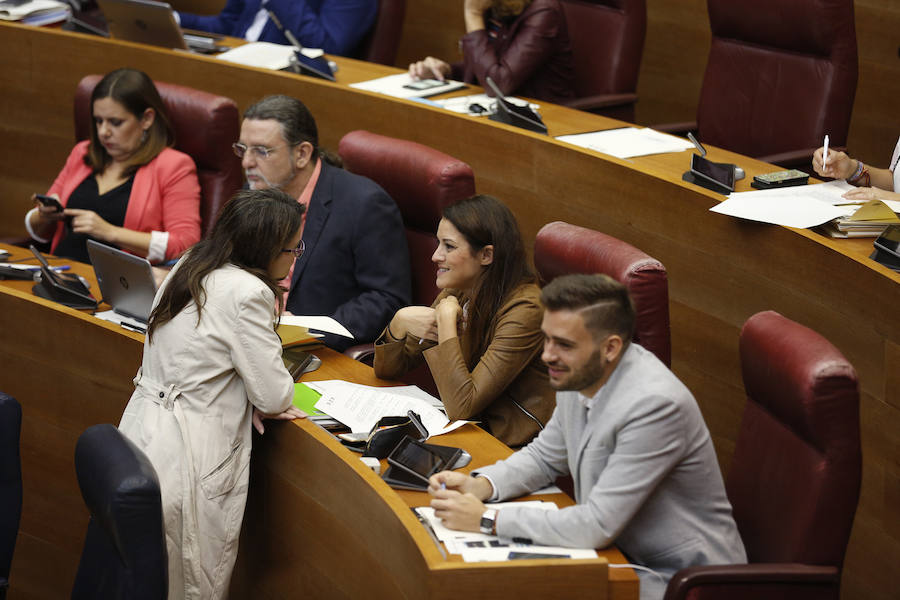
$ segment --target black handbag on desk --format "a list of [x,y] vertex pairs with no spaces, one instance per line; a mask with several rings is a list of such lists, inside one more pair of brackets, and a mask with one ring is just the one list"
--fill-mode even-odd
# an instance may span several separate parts
[[423,441],[428,438],[428,433],[422,424],[419,415],[409,410],[408,416],[390,416],[382,417],[372,428],[367,439],[363,456],[385,459],[397,445],[407,436],[419,441]]

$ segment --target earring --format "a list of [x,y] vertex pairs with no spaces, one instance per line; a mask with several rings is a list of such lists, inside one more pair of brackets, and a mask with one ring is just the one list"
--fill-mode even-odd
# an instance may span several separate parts
[[146,129],[144,129],[143,131],[142,129],[142,134],[140,143],[142,144],[146,142],[148,135],[148,133]]

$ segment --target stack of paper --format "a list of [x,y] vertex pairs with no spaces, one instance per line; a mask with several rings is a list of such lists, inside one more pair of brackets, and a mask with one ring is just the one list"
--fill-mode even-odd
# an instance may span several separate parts
[[408,73],[401,73],[358,83],[350,84],[350,87],[375,92],[389,96],[408,99],[415,98],[422,98],[448,92],[465,87],[464,83],[450,80],[446,81],[443,85],[421,89],[417,88],[417,82],[412,79]]
[[54,0],[30,0],[25,2],[0,2],[0,20],[13,21],[18,21],[24,24],[38,26],[55,23],[66,20],[71,12],[67,4]]
[[442,410],[443,406],[441,402],[415,386],[385,387],[373,387],[337,380],[304,383],[297,386],[306,386],[322,396],[313,403],[315,409],[344,424],[354,432],[369,432],[378,420],[385,416],[405,416],[410,409],[420,415],[423,424],[431,437],[452,431],[465,424],[465,421],[456,421],[451,423]]
[[628,158],[647,155],[676,152],[680,152],[694,147],[690,141],[671,135],[659,132],[648,128],[627,127],[615,129],[578,134],[560,136],[555,139],[620,158]]
[[[284,70],[290,66],[290,60],[296,50],[294,46],[278,44],[267,42],[252,42],[234,48],[218,55],[218,59],[243,65],[276,70]],[[319,49],[304,48],[300,51],[309,58],[317,58],[323,55],[323,51]]]
[[[446,528],[434,514],[434,509],[430,507],[419,507],[414,510],[424,519],[439,541],[443,542],[449,553],[461,555],[465,562],[499,561],[530,558],[597,558],[595,549],[573,548],[537,545],[525,540],[510,540],[480,533],[453,530]],[[540,501],[523,501],[525,502],[492,503],[489,507],[501,509],[505,506],[529,507],[544,510],[559,510],[555,503]]]
[[825,224],[825,232],[835,237],[877,236],[888,224],[900,221],[894,211],[900,208],[900,203],[887,204],[879,201],[865,202],[856,202],[845,199],[843,195],[854,187],[842,180],[825,183],[730,194],[726,200],[711,208],[710,211],[750,220],[798,228],[808,228]]

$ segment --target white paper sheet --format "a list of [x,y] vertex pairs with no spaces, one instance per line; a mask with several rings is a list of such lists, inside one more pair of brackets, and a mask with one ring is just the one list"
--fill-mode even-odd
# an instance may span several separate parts
[[[473,95],[461,96],[438,100],[434,100],[433,103],[449,111],[474,116],[488,116],[496,112],[496,99],[482,93]],[[537,111],[540,109],[540,105],[526,102],[525,100],[513,97],[506,97],[507,101],[520,106],[529,106],[532,110]],[[485,111],[479,112],[471,110],[473,105],[480,105]]]
[[443,413],[434,407],[430,401],[403,393],[394,393],[390,387],[371,387],[338,380],[311,382],[305,384],[323,394],[316,404],[316,408],[345,424],[354,432],[369,432],[382,416],[405,415],[410,409],[420,415],[422,422],[431,437],[452,431],[466,423],[465,421],[455,421],[451,423]]
[[[550,555],[571,558],[597,558],[596,550],[592,549],[537,545],[518,540],[511,540],[480,533],[459,531],[446,528],[434,514],[434,508],[427,506],[415,508],[416,512],[423,517],[434,532],[437,539],[443,542],[448,552],[461,555],[465,562],[501,561],[510,559],[510,553]],[[544,510],[557,510],[556,503],[539,501],[491,503],[490,507],[500,509],[506,506],[527,506]]]
[[298,326],[339,335],[353,339],[355,337],[345,327],[333,318],[324,316],[281,315],[280,324]]
[[[294,46],[265,42],[252,42],[234,48],[218,55],[218,59],[243,65],[276,70],[286,69],[290,64],[290,60],[295,50]],[[309,58],[317,58],[323,55],[323,51],[319,49],[304,48],[300,51]]]
[[853,187],[843,181],[833,181],[827,183],[745,192],[731,193],[727,200],[709,209],[713,212],[761,222],[798,228],[809,228],[852,214],[859,206],[848,203],[841,195]]
[[350,87],[375,92],[394,97],[403,98],[421,98],[441,94],[465,87],[465,83],[449,80],[444,85],[421,90],[406,88],[404,86],[414,81],[408,73],[401,73],[362,82],[350,84]]
[[616,129],[569,135],[559,136],[557,140],[620,158],[625,158],[664,153],[679,152],[693,148],[693,144],[687,140],[647,128],[627,127]]

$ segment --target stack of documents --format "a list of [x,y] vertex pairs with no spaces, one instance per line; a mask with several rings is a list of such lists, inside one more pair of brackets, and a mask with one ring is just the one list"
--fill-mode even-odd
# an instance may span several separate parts
[[[451,423],[442,410],[443,406],[440,401],[415,386],[385,387],[373,387],[337,380],[296,383],[294,405],[310,414],[306,407],[346,425],[353,432],[368,432],[383,416],[405,416],[410,409],[420,415],[423,424],[431,437],[452,431],[465,424],[465,420]],[[302,388],[310,388],[311,394]],[[298,392],[303,398],[298,398]]]
[[[278,44],[267,42],[252,42],[234,48],[219,55],[215,58],[242,65],[275,70],[285,70],[291,65],[291,58],[296,50],[295,46]],[[303,48],[300,52],[309,58],[317,58],[323,56],[323,50],[319,49]]]
[[615,129],[570,135],[558,136],[557,140],[620,158],[628,158],[647,155],[676,152],[680,152],[694,147],[690,141],[671,135],[659,132],[649,128],[626,127]]
[[730,194],[726,200],[711,208],[713,212],[761,222],[798,228],[806,228],[825,225],[824,232],[835,237],[876,237],[887,225],[900,221],[894,211],[900,210],[900,203],[875,201],[867,202],[855,202],[843,198],[843,194],[855,188],[842,180],[825,183]]
[[[532,558],[597,558],[595,549],[585,549],[536,545],[527,540],[514,539],[510,540],[480,533],[467,532],[447,529],[434,514],[432,507],[419,507],[414,510],[431,529],[437,539],[442,542],[451,554],[460,554],[465,562],[499,561]],[[493,508],[501,509],[505,506],[529,507],[545,510],[559,510],[555,503],[540,501],[523,501],[525,502],[495,503],[487,505]]]
[[66,20],[71,12],[67,4],[54,0],[31,0],[24,2],[13,0],[8,0],[0,3],[0,20],[17,21],[24,24],[38,26],[55,23]]
[[442,85],[421,89],[417,89],[417,81],[412,79],[408,73],[401,73],[349,85],[352,87],[395,97],[409,99],[426,97],[441,94],[465,87],[464,83],[456,81],[448,80]]

